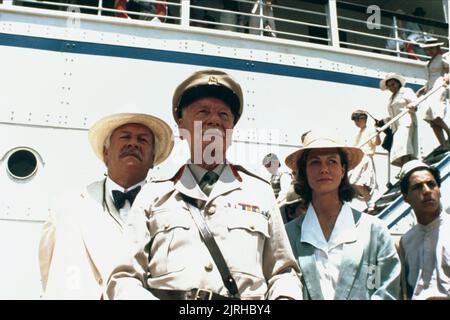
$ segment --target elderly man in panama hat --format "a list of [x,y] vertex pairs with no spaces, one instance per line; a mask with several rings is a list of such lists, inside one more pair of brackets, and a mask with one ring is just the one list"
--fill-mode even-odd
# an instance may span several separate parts
[[450,217],[442,210],[440,189],[441,183],[441,178],[438,170],[418,160],[413,160],[404,164],[400,172],[401,180],[400,185],[404,200],[412,207],[418,223],[400,239],[400,254],[403,266],[402,278],[403,290],[407,299],[450,299]]
[[[112,275],[107,291],[108,297],[116,299],[155,298],[168,299],[302,299],[302,291],[299,276],[300,271],[292,254],[281,216],[272,190],[268,182],[239,166],[229,163],[226,159],[226,151],[231,142],[232,130],[243,113],[243,97],[240,85],[227,73],[217,70],[202,70],[191,75],[176,88],[173,98],[173,116],[179,127],[181,138],[187,140],[190,150],[190,158],[171,179],[146,186],[139,195],[133,207],[140,218],[145,211],[148,219],[137,225],[147,227],[141,238],[141,247],[126,264],[118,267]],[[160,192],[154,193],[155,186]]]
[[[439,87],[442,89],[440,89],[424,102],[426,109],[424,120],[429,123],[440,144],[441,148],[445,150],[450,150],[450,129],[444,119],[447,112],[447,105],[449,96],[448,87],[442,87],[443,84],[448,85],[449,81],[449,75],[448,77],[449,67],[448,54],[443,54],[441,47],[444,43],[435,38],[428,38],[419,46],[427,51],[426,52],[430,59],[426,66],[427,83],[420,89],[416,93],[418,97],[427,93]],[[447,138],[443,135],[446,134]]]
[[41,274],[45,298],[56,299],[100,299],[109,275],[116,263],[122,251],[127,249],[125,235],[129,223],[128,214],[135,197],[145,183],[149,169],[165,160],[171,152],[173,145],[173,134],[169,126],[162,120],[147,114],[129,113],[121,113],[108,116],[95,123],[89,132],[89,141],[97,157],[107,166],[107,177],[91,184],[83,190],[70,192],[59,198],[50,210],[48,221],[44,225],[39,254]]

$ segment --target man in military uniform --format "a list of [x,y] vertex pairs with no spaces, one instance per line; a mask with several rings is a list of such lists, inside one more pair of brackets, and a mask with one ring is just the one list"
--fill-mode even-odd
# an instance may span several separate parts
[[[224,72],[215,70],[205,70],[194,73],[176,88],[173,98],[173,115],[178,125],[182,139],[187,140],[190,148],[190,158],[171,179],[149,184],[141,191],[133,207],[136,219],[135,228],[142,231],[136,240],[141,249],[126,263],[117,267],[111,276],[107,291],[108,298],[117,299],[161,298],[167,299],[302,299],[302,292],[299,277],[300,271],[293,256],[284,228],[282,219],[269,183],[242,168],[226,161],[226,151],[231,142],[231,134],[243,111],[243,97],[240,85]],[[147,213],[145,221],[138,222],[143,212]],[[208,237],[208,228],[213,240]]]

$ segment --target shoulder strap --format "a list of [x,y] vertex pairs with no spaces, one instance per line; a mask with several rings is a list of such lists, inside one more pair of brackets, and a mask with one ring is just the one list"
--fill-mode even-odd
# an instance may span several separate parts
[[233,298],[238,299],[240,298],[237,286],[235,281],[231,274],[229,269],[223,256],[212,234],[202,216],[199,209],[194,205],[192,204],[190,200],[187,196],[183,195],[183,197],[188,206],[188,210],[190,213],[199,231],[201,236],[215,263],[221,275],[221,277],[225,286]]

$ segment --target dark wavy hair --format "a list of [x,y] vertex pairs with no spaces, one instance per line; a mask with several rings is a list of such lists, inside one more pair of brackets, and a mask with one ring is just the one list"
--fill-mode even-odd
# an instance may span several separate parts
[[409,186],[410,186],[409,181],[409,179],[413,173],[417,171],[426,170],[430,172],[434,178],[439,188],[441,187],[441,178],[439,170],[434,167],[417,167],[407,173],[401,180],[400,184],[401,192],[404,194],[408,194]]
[[[311,150],[306,150],[302,155],[297,162],[297,169],[296,180],[294,186],[295,192],[300,195],[307,205],[311,204],[312,198],[312,190],[308,182],[306,170],[307,165],[307,161],[310,151]],[[345,172],[338,189],[339,198],[341,202],[350,201],[356,196],[356,192],[350,183],[348,177],[348,159],[346,154],[341,148],[337,148],[338,153]]]

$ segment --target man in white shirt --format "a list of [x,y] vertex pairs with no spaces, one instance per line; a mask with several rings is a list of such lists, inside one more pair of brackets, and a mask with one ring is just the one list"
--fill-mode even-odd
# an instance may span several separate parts
[[441,178],[438,170],[417,160],[413,160],[405,163],[401,171],[401,188],[404,199],[413,208],[418,223],[401,238],[400,245],[400,254],[402,261],[402,270],[403,292],[408,299],[450,299],[450,221],[449,217],[442,209],[440,200],[441,196],[440,190]]
[[95,153],[107,166],[107,177],[91,184],[83,190],[74,190],[57,199],[55,205],[51,206],[49,217],[44,226],[39,249],[40,268],[45,298],[58,299],[100,299],[108,277],[120,256],[128,250],[124,235],[129,223],[127,221],[130,208],[136,196],[145,182],[149,169],[165,160],[171,152],[173,145],[173,135],[169,126],[160,119],[146,114],[123,113],[111,115],[100,120],[89,130],[89,141]]

